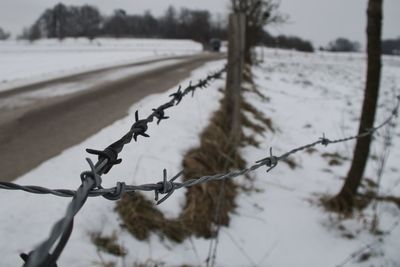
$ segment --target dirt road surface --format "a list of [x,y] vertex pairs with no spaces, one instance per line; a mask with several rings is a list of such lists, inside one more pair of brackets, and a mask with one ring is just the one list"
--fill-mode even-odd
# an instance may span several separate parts
[[0,181],[11,181],[32,169],[48,159],[57,155],[65,149],[78,143],[119,119],[125,117],[130,106],[148,95],[162,92],[177,85],[179,81],[189,76],[191,71],[212,60],[221,59],[221,55],[209,54],[192,56],[168,66],[164,66],[127,77],[102,84],[90,89],[79,91],[71,94],[40,99],[22,104],[13,106],[7,105],[12,97],[38,90],[46,86],[80,80],[98,75],[103,75],[105,71],[113,71],[109,69],[50,81],[7,92],[0,93]]

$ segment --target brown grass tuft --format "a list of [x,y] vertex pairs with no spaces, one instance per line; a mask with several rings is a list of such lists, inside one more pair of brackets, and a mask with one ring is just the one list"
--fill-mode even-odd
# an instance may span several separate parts
[[110,254],[117,256],[125,256],[127,253],[126,249],[122,246],[118,244],[118,238],[116,233],[115,232],[110,236],[102,236],[101,233],[95,232],[94,232],[90,234],[90,235],[92,243],[97,247],[97,249]]
[[246,111],[252,114],[253,114],[254,118],[261,123],[266,127],[272,132],[275,133],[275,130],[272,124],[272,120],[264,115],[264,113],[256,109],[253,105],[248,102],[244,100],[241,102],[242,110]]
[[162,212],[155,207],[152,201],[147,200],[143,195],[139,193],[133,194],[125,194],[117,204],[116,208],[123,222],[124,222],[122,226],[126,228],[130,233],[140,240],[147,240],[151,232],[155,232],[162,237],[164,236],[173,241],[178,242],[182,242],[187,234],[182,225],[179,221],[171,220],[165,218]]
[[252,146],[258,148],[260,147],[260,142],[259,142],[256,140],[254,135],[246,136],[248,135],[243,134],[242,139],[241,137],[242,141],[241,145],[244,146]]

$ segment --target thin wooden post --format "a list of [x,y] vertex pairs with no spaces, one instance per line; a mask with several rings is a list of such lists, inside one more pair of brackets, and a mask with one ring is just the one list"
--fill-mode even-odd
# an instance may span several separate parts
[[229,32],[228,55],[228,64],[225,97],[225,110],[228,118],[228,125],[231,130],[231,136],[232,140],[236,146],[239,145],[241,137],[241,124],[240,120],[241,114],[240,110],[241,104],[241,94],[243,74],[245,41],[245,14],[236,13],[229,16]]

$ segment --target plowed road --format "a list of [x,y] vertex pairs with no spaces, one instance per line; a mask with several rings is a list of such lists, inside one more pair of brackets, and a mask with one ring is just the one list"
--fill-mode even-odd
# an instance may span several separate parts
[[[219,59],[221,55],[204,54],[188,57],[179,57],[134,64],[76,75],[23,87],[7,92],[0,92],[0,181],[10,181],[29,171],[44,161],[55,156],[65,149],[78,143],[119,119],[124,117],[132,104],[151,94],[162,92],[177,85],[179,81],[189,76],[191,71],[209,61]],[[93,81],[80,90],[71,90],[65,94],[65,88],[84,85],[86,81]],[[125,75],[133,68],[141,68],[139,72],[126,76],[120,74],[125,71]],[[64,88],[60,94],[54,93],[58,90],[50,88]],[[107,75],[114,77],[107,81],[102,81]],[[153,67],[146,69],[149,64],[153,64]]]

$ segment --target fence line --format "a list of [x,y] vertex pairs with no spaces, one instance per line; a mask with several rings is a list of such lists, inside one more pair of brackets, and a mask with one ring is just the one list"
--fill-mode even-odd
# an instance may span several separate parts
[[[341,139],[331,140],[325,137],[325,134],[316,141],[293,149],[279,156],[272,156],[272,147],[270,150],[270,156],[257,161],[251,166],[247,168],[226,173],[206,176],[189,179],[182,183],[174,182],[177,178],[184,174],[182,170],[168,181],[167,176],[167,172],[165,168],[163,171],[163,182],[138,185],[127,185],[123,182],[118,182],[116,186],[108,189],[103,188],[90,190],[87,196],[92,197],[102,196],[112,200],[116,200],[120,198],[123,193],[132,193],[136,191],[154,191],[156,200],[158,205],[165,201],[172,194],[174,190],[192,186],[212,181],[216,181],[233,178],[247,174],[264,166],[268,166],[267,173],[277,166],[278,162],[286,159],[290,156],[304,150],[320,145],[326,146],[332,144],[347,142],[351,140],[362,138],[373,134],[383,127],[390,123],[397,116],[400,103],[400,96],[398,96],[397,104],[392,111],[390,116],[377,126],[367,130],[361,134]],[[77,191],[65,189],[53,189],[37,186],[24,186],[9,182],[0,182],[0,189],[13,190],[18,190],[36,194],[49,194],[61,197],[72,197],[76,195]],[[93,172],[94,170],[92,160],[88,159],[87,160]],[[158,194],[168,194],[159,201]]]
[[[44,263],[50,263],[54,265],[58,257],[68,240],[69,233],[72,229],[73,218],[77,214],[84,204],[88,197],[102,196],[110,200],[117,200],[125,193],[132,193],[136,191],[154,191],[157,204],[161,204],[173,194],[175,190],[200,184],[212,181],[219,181],[245,175],[262,167],[267,167],[267,172],[271,171],[281,161],[286,159],[290,156],[306,149],[319,145],[326,146],[330,144],[335,144],[365,137],[373,134],[383,127],[390,123],[394,117],[397,117],[400,104],[400,96],[397,97],[397,102],[389,117],[376,127],[370,129],[366,129],[363,133],[350,137],[333,140],[327,139],[324,135],[316,141],[293,149],[279,156],[274,156],[271,147],[269,156],[257,161],[251,166],[247,168],[226,173],[206,176],[190,179],[184,182],[175,182],[184,172],[180,172],[168,180],[167,170],[163,169],[163,178],[162,182],[139,185],[128,185],[119,181],[115,187],[106,189],[101,187],[101,174],[106,173],[114,166],[122,161],[117,158],[124,145],[130,142],[133,137],[136,141],[138,134],[147,137],[147,124],[156,118],[160,121],[169,118],[164,115],[164,110],[178,104],[184,96],[198,88],[203,88],[207,86],[209,80],[218,78],[226,68],[212,75],[208,75],[206,79],[200,81],[194,86],[190,85],[182,92],[180,87],[177,92],[170,96],[174,98],[169,102],[152,111],[154,112],[146,119],[140,121],[136,111],[136,121],[129,132],[122,138],[108,147],[104,151],[88,150],[89,153],[98,155],[98,161],[95,165],[89,158],[87,161],[91,170],[81,173],[82,184],[77,191],[62,189],[50,189],[38,186],[24,186],[6,182],[0,182],[0,189],[19,190],[37,194],[50,194],[61,197],[73,197],[73,198],[67,209],[66,215],[55,224],[48,239],[41,244],[37,249],[28,255],[24,255],[27,261],[24,266],[31,267],[43,266]],[[59,237],[62,237],[53,254],[48,253]],[[159,200],[160,194],[166,195]]]

